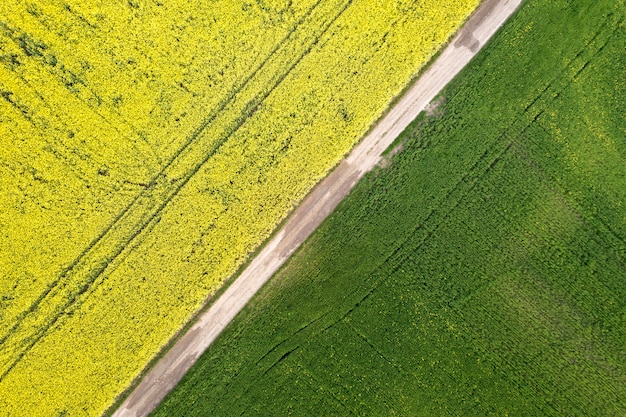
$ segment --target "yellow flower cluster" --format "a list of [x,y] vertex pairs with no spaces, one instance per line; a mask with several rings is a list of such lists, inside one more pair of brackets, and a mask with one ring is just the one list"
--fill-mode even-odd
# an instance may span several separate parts
[[132,380],[155,354],[266,237],[318,180],[342,158],[396,95],[477,5],[477,0],[408,1],[346,0],[183,1],[131,0],[126,2],[9,0],[0,4],[0,373],[0,408],[15,416],[99,415]]

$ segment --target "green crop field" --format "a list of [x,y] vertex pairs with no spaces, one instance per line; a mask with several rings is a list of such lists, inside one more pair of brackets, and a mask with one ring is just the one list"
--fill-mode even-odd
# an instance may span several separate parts
[[367,176],[279,274],[263,289],[155,412],[157,416],[315,415],[516,416],[626,416],[626,107],[625,4],[623,0],[529,0],[484,50],[441,95],[438,107],[420,116],[396,143],[404,148],[384,167]]

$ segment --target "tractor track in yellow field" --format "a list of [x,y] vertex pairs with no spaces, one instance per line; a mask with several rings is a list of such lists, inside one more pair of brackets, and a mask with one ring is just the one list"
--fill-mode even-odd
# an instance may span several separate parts
[[[316,35],[300,50],[300,54],[277,74],[271,74],[270,78],[271,84],[253,95],[252,99],[247,100],[238,116],[232,121],[216,143],[209,144],[207,153],[200,137],[209,125],[264,68],[280,50],[286,48],[286,44],[300,26],[310,19],[322,0],[318,0],[300,19],[285,37],[239,86],[232,91],[191,135],[184,144],[167,162],[160,171],[141,191],[124,210],[117,215],[109,226],[86,247],[73,262],[62,271],[18,318],[15,323],[0,339],[0,346],[18,335],[21,327],[34,328],[20,343],[20,348],[16,350],[13,360],[0,370],[0,382],[9,373],[24,356],[48,331],[71,305],[83,294],[87,292],[95,281],[107,270],[109,265],[146,229],[159,218],[160,214],[169,203],[200,169],[254,113],[258,107],[316,45],[320,38],[348,7],[352,0],[338,2],[338,11],[320,23]],[[36,313],[45,302],[54,303],[54,297],[60,292],[67,295],[62,304],[52,307],[56,314],[44,317],[35,325],[31,322],[37,320]],[[167,171],[175,171],[179,165],[190,167],[181,178],[169,176]],[[201,151],[193,152],[199,147]],[[71,279],[75,275],[79,279]]]

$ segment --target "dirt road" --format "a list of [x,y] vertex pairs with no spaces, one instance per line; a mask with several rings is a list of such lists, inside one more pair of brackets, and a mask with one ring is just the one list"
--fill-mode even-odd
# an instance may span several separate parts
[[113,416],[118,417],[136,417],[148,415],[174,387],[199,357],[262,286],[334,209],[364,174],[379,164],[382,153],[409,124],[459,71],[464,67],[515,10],[523,0],[486,0],[432,65],[339,166],[313,190],[291,216],[289,220],[241,274],[198,320],[176,343],[142,380]]

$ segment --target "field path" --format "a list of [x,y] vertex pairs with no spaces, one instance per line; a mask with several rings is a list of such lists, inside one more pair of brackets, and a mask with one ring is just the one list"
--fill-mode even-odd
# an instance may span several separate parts
[[486,42],[518,7],[523,0],[485,0],[448,46],[416,82],[353,150],[350,154],[329,176],[319,183],[292,214],[286,224],[270,241],[242,273],[206,311],[198,317],[197,321],[154,366],[113,415],[115,417],[136,417],[148,415],[174,387],[199,357],[243,308],[253,296],[336,207],[365,173],[373,169],[380,161],[381,155],[426,106],[476,54]]

